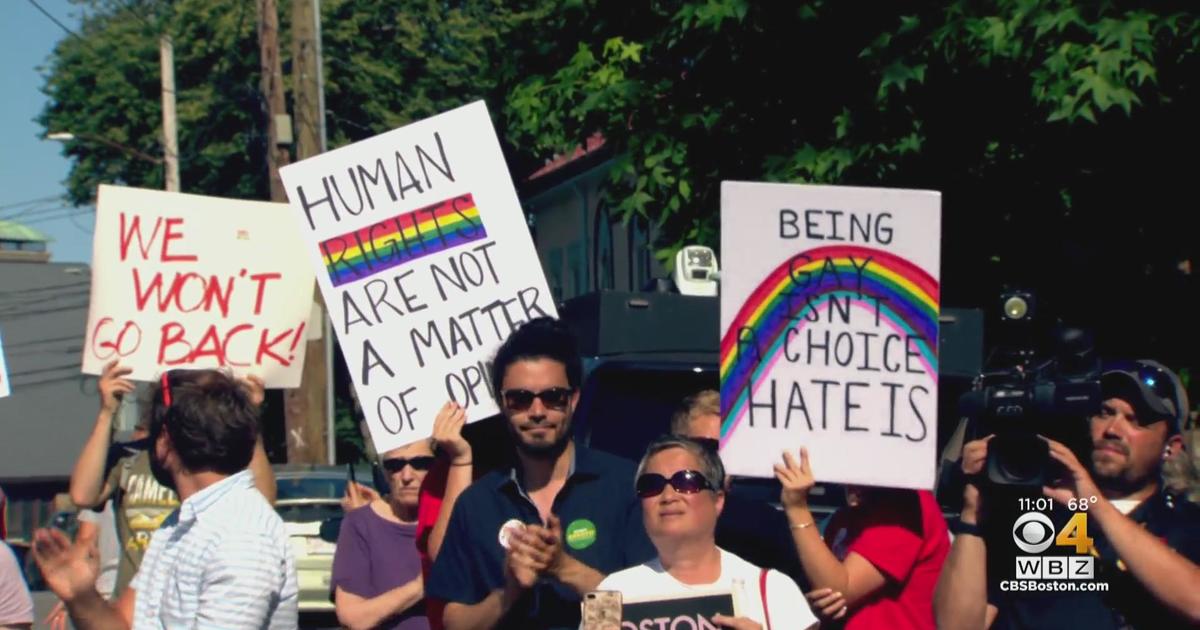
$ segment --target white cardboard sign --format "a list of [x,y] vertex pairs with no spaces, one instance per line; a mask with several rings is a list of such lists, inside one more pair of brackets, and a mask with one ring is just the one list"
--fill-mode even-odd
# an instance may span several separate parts
[[937,422],[937,351],[940,251],[940,193],[927,191],[735,182],[723,182],[721,207],[722,259],[720,376],[722,413],[721,454],[730,473],[771,478],[782,451],[807,447],[817,481],[919,489],[933,489]]
[[107,363],[115,359],[134,370],[130,378],[149,382],[171,368],[227,368],[238,374],[257,374],[273,389],[299,386],[312,298],[313,276],[288,205],[102,185],[97,198],[90,304],[81,371],[99,375]]
[[501,342],[523,321],[557,313],[485,104],[479,101],[281,169],[281,174],[313,267],[376,448],[380,453],[431,434],[435,413],[451,398],[466,407],[469,422],[498,413],[491,385],[489,362]]

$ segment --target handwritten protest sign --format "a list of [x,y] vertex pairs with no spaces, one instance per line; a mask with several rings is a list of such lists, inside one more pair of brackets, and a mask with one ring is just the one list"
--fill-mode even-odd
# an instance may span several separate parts
[[134,380],[153,380],[163,371],[175,368],[228,368],[235,372],[261,375],[269,388],[298,387],[303,363],[308,319],[311,311],[313,276],[288,207],[284,204],[229,199],[102,185],[98,193],[93,251],[93,277],[82,369],[85,374],[99,374],[112,359],[132,368]]
[[463,405],[471,422],[497,413],[488,364],[497,347],[522,321],[557,314],[485,104],[477,102],[281,169],[281,174],[343,352],[377,450],[382,452],[430,434],[437,410],[450,398]]
[[723,257],[720,366],[722,419],[721,455],[731,473],[769,478],[782,448],[808,447],[817,481],[928,489],[933,488],[937,419],[937,342],[939,305],[940,193],[921,191],[731,182],[723,182],[721,216]]
[[11,391],[4,352],[3,343],[3,337],[1,332],[0,335],[0,399],[10,395]]
[[712,618],[719,614],[731,617],[736,616],[732,594],[728,592],[719,593],[697,594],[687,596],[650,600],[627,601],[622,604],[622,630],[651,630],[661,628],[685,628],[699,630],[718,630],[722,627],[713,622]]

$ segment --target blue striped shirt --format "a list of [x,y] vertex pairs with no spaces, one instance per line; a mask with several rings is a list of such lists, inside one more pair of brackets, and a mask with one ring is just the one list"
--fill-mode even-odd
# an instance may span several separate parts
[[130,586],[136,591],[133,629],[219,628],[226,629],[290,629],[298,627],[298,584],[294,560],[282,520],[254,486],[252,473],[246,470],[215,483],[185,500],[154,533],[139,571]]

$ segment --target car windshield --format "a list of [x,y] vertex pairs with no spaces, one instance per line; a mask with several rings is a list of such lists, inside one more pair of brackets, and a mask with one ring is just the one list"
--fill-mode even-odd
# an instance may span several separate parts
[[305,499],[319,499],[340,500],[345,490],[346,478],[323,476],[306,476],[304,477],[278,477],[276,481],[277,489],[277,501],[283,501]]
[[306,523],[319,522],[342,516],[342,510],[339,503],[319,503],[317,504],[276,504],[276,511],[285,522],[298,523]]
[[580,415],[585,419],[582,424],[590,434],[587,443],[591,447],[606,451],[636,462],[640,459],[646,446],[652,439],[669,431],[670,418],[684,397],[706,389],[715,389],[719,384],[716,373],[712,370],[696,372],[688,366],[672,369],[646,369],[635,366],[609,364],[597,368],[590,376],[586,385],[585,400],[581,401]]

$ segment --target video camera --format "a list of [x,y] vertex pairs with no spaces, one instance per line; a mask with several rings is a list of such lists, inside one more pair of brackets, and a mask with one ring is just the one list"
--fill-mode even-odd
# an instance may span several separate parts
[[1098,411],[1101,400],[1100,376],[1101,368],[1091,336],[1081,329],[1059,326],[1053,331],[1050,356],[1040,355],[1034,350],[1036,300],[1029,291],[1009,291],[1001,295],[1000,339],[989,366],[976,378],[973,389],[960,398],[960,410],[971,419],[975,438],[995,434],[989,445],[986,475],[989,485],[1014,488],[1039,488],[1049,482],[1047,470],[1050,461],[1047,446],[1038,436],[1042,435],[1073,447],[1090,444],[1084,419]]

